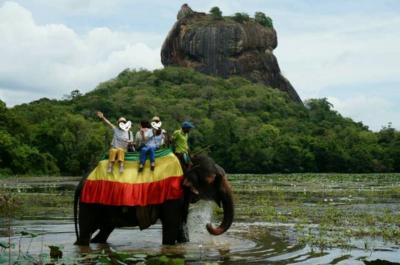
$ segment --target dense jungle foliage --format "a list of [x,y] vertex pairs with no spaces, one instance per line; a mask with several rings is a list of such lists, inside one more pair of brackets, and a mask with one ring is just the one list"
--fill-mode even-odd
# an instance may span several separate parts
[[89,171],[108,148],[111,136],[110,129],[96,117],[95,111],[100,110],[113,122],[121,115],[135,122],[134,132],[139,121],[157,115],[161,117],[164,128],[171,132],[179,127],[180,122],[188,118],[197,126],[191,133],[190,142],[193,150],[207,148],[213,158],[229,172],[242,173],[298,172],[400,172],[400,132],[386,125],[380,132],[372,132],[363,124],[341,116],[326,99],[313,99],[306,101],[304,106],[291,102],[284,93],[237,77],[226,79],[208,76],[189,69],[172,67],[153,71],[139,70],[125,70],[114,79],[100,84],[96,89],[84,95],[75,90],[64,100],[51,100],[44,98],[30,103],[8,108],[0,100],[0,174],[48,174],[79,175]]

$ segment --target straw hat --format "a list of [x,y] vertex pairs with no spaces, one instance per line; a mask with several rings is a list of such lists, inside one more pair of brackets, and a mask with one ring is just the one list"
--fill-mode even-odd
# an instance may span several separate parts
[[126,119],[124,117],[121,117],[118,119],[118,123],[122,122],[126,123]]

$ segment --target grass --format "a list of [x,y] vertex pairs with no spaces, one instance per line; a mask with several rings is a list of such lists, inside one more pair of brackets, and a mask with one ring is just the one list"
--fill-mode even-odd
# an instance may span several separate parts
[[337,247],[346,248],[351,246],[352,240],[360,238],[378,238],[400,245],[400,174],[301,174],[277,175],[231,175],[230,179],[235,192],[237,220],[243,221],[250,220],[277,223],[289,223],[295,225],[298,241],[313,247],[318,247],[322,250],[328,247]]

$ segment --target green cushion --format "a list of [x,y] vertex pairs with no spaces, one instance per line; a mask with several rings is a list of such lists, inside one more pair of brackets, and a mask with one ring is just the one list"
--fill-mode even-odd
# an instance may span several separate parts
[[[164,149],[160,149],[156,150],[155,154],[155,158],[163,157],[172,153],[172,149],[170,148],[162,148]],[[125,155],[125,161],[139,161],[139,152],[127,152]],[[100,160],[108,160],[108,153],[104,154],[102,159]]]

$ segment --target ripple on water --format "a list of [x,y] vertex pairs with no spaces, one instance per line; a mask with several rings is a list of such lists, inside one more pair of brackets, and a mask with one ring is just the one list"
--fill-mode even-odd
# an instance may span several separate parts
[[[252,223],[248,222],[235,223],[227,233],[217,237],[209,235],[206,231],[205,225],[212,219],[212,208],[209,204],[205,203],[192,208],[188,223],[191,242],[174,246],[161,246],[161,225],[157,224],[148,229],[141,231],[136,228],[117,229],[111,234],[108,245],[92,244],[88,247],[80,247],[72,245],[75,240],[74,226],[71,221],[52,220],[46,221],[33,220],[15,221],[15,231],[25,230],[41,235],[33,239],[27,238],[21,238],[21,250],[33,254],[48,253],[48,244],[61,246],[65,256],[77,256],[83,253],[97,252],[101,250],[110,248],[120,251],[124,251],[132,253],[163,254],[173,254],[184,256],[189,264],[201,264],[200,261],[216,261],[221,264],[294,264],[298,265],[321,264],[348,264],[353,265],[364,264],[360,259],[372,260],[381,259],[393,262],[400,260],[400,250],[391,246],[376,245],[376,249],[372,252],[361,249],[353,249],[349,251],[338,249],[330,249],[324,252],[315,252],[308,246],[297,245],[295,240],[284,238],[275,232],[281,230],[291,231],[293,225],[278,225],[269,223],[257,222]],[[14,243],[18,244],[20,238],[14,237]],[[0,241],[5,241],[5,237],[0,237]]]
[[[125,251],[133,253],[162,254],[174,254],[183,256],[188,260],[188,264],[195,264],[200,261],[217,261],[222,264],[294,264],[298,265],[321,264],[349,264],[353,265],[364,264],[360,259],[373,260],[380,259],[395,262],[399,261],[400,253],[399,249],[391,247],[377,249],[372,252],[359,249],[349,251],[338,249],[330,249],[322,253],[313,252],[311,248],[294,244],[273,235],[270,230],[277,228],[259,224],[243,223],[235,224],[229,232],[221,236],[215,237],[207,234],[205,228],[201,233],[191,232],[191,242],[174,246],[161,246],[161,226],[157,224],[146,230],[141,231],[136,228],[116,229],[109,238],[109,245],[93,244],[89,247],[80,247],[72,245],[75,239],[73,223],[57,222],[46,223],[23,221],[14,228],[18,231],[25,230],[40,234],[40,236],[33,239],[25,238],[21,239],[21,250],[25,251],[29,249],[29,253],[33,254],[48,253],[48,244],[62,246],[62,250],[66,256],[77,256],[83,253],[99,252],[100,250],[112,248],[118,251]],[[15,237],[13,242],[18,243],[19,238]],[[3,236],[0,241],[6,241]]]

